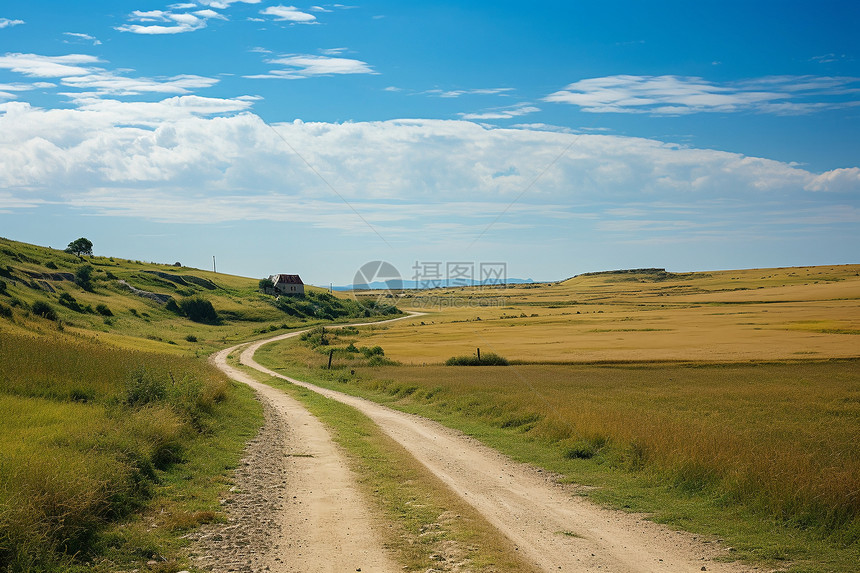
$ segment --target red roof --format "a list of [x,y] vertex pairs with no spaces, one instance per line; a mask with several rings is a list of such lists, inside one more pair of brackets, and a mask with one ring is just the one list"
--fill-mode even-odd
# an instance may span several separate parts
[[272,279],[275,284],[304,284],[299,275],[283,274],[276,274]]

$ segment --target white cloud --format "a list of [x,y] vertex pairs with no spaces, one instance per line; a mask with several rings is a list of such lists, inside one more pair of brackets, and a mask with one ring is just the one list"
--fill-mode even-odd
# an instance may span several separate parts
[[[78,95],[75,109],[42,110],[17,102],[0,103],[0,188],[14,195],[21,204],[38,200],[72,204],[96,214],[133,216],[157,221],[200,222],[243,220],[287,220],[334,228],[354,228],[356,219],[340,197],[356,205],[388,233],[407,233],[445,223],[483,225],[507,208],[520,226],[561,225],[567,220],[601,220],[593,229],[616,232],[667,232],[684,230],[693,215],[675,209],[669,217],[665,203],[711,203],[714,218],[723,202],[742,207],[800,197],[806,206],[827,200],[828,194],[809,192],[823,190],[860,193],[860,169],[853,168],[817,174],[780,162],[706,149],[690,149],[646,139],[525,129],[491,129],[466,121],[408,120],[334,124],[293,122],[270,127],[249,111],[255,97],[224,99],[183,96],[156,102],[129,102]],[[608,223],[595,204],[634,204],[637,210],[607,214],[617,223]]]
[[[87,64],[101,63],[100,59],[90,56],[75,54],[64,56],[45,56],[33,54],[7,54],[0,57],[0,69],[4,68],[32,77],[43,77],[60,78],[61,85],[86,90],[93,90],[92,95],[136,95],[144,93],[188,94],[195,90],[210,87],[218,83],[217,79],[191,75],[183,75],[166,78],[141,78],[127,77],[101,67]],[[53,83],[36,82],[28,89],[48,87],[54,87]],[[66,94],[75,97],[83,94]],[[22,87],[27,84],[14,84]]]
[[115,75],[112,73],[104,72],[66,78],[61,81],[63,85],[84,89],[96,89],[100,94],[119,95],[137,95],[143,93],[164,93],[187,94],[196,89],[206,88],[218,83],[217,79],[191,75],[184,75],[158,80],[146,78],[129,78]]
[[286,79],[299,79],[316,76],[355,74],[376,74],[372,67],[362,61],[353,59],[303,54],[286,56],[267,60],[267,63],[284,67],[283,69],[271,71],[267,74],[248,76],[244,77],[255,79],[275,78]]
[[805,186],[805,189],[812,191],[860,192],[860,168],[853,167],[832,170],[821,174],[817,176]]
[[85,42],[90,43],[95,46],[96,45],[100,45],[103,43],[93,36],[83,33],[65,32],[64,35],[68,36],[76,40]]
[[508,119],[540,111],[540,109],[530,104],[516,104],[518,105],[501,108],[497,108],[487,111],[479,113],[459,113],[460,117],[466,120]]
[[0,18],[0,29],[25,24],[25,22],[21,20],[12,20],[5,18]]
[[297,23],[308,23],[313,22],[317,19],[314,15],[301,11],[293,6],[286,6],[280,5],[278,6],[271,6],[259,12],[260,14],[273,17],[277,21],[287,21]]
[[[227,17],[211,8],[220,9],[227,9],[232,2],[201,1],[200,4],[211,7],[190,12],[181,11],[197,8],[197,4],[177,4],[170,7],[170,11],[155,10],[145,11],[136,10],[129,15],[130,22],[140,22],[140,24],[127,24],[114,28],[119,31],[145,35],[168,35],[192,32],[206,27],[208,19],[216,19],[227,20]],[[258,3],[260,0],[238,0],[247,3]]]
[[259,4],[262,0],[198,0],[200,4],[204,5],[209,6],[216,9],[225,9],[229,8],[231,4],[239,3],[252,4]]
[[88,66],[84,67],[85,64],[94,64],[100,62],[97,57],[79,54],[73,54],[61,56],[46,56],[34,54],[8,53],[0,57],[0,69],[7,69],[31,77],[56,78],[89,74],[92,68]]
[[478,89],[452,90],[443,90],[437,89],[424,91],[424,93],[430,95],[445,98],[456,98],[465,95],[491,95],[504,94],[511,91],[514,91],[513,88],[480,88]]
[[211,19],[218,19],[227,20],[227,17],[213,10],[209,9],[202,10],[196,10],[193,14],[202,18]]
[[319,49],[320,53],[326,56],[337,56],[347,51],[347,48],[331,48],[329,49]]
[[546,96],[543,101],[573,104],[587,112],[604,113],[647,113],[655,115],[679,115],[703,112],[729,112],[747,111],[788,115],[809,113],[823,109],[832,109],[858,105],[857,95],[860,91],[860,79],[840,77],[790,76],[773,76],[738,82],[718,83],[695,77],[673,76],[644,76],[619,75],[582,80],[570,84],[564,89]]
[[311,11],[326,13],[329,13],[333,11],[329,10],[320,6],[312,6],[308,9]]
[[34,89],[55,87],[55,84],[42,82],[36,82],[32,83],[24,83],[0,84],[0,99],[13,99],[17,98],[17,92],[29,91]]

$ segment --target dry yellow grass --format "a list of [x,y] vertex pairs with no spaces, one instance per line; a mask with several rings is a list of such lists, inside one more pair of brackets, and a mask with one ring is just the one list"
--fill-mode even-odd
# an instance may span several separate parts
[[466,288],[408,292],[400,302],[401,309],[422,311],[429,314],[376,330],[364,344],[381,345],[389,358],[408,364],[439,363],[452,356],[472,353],[478,347],[513,360],[562,362],[685,360],[725,361],[852,357],[860,354],[860,265],[831,266],[730,271],[660,275],[645,273],[601,274],[577,277],[558,283],[497,288]]

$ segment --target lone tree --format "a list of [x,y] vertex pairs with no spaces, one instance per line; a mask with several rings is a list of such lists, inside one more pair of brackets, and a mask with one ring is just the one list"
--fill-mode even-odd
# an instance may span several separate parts
[[68,247],[65,250],[65,252],[77,255],[77,256],[82,258],[83,255],[93,256],[93,252],[92,250],[93,244],[91,241],[82,237],[69,243]]
[[258,286],[260,291],[267,294],[274,291],[274,283],[270,278],[265,278],[259,280]]

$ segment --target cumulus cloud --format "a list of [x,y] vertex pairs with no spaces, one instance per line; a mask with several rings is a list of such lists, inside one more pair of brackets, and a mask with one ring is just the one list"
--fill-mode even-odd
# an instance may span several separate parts
[[270,59],[266,62],[273,65],[282,66],[282,69],[273,70],[266,74],[246,76],[246,78],[257,79],[275,78],[286,79],[299,79],[317,76],[322,76],[352,74],[376,74],[372,67],[365,62],[355,59],[304,54],[299,54]]
[[[213,9],[227,9],[234,1],[201,1],[200,4],[210,7],[187,12],[199,7],[195,4],[186,3],[173,5],[168,11],[158,10],[142,11],[138,9],[129,15],[129,22],[140,22],[126,24],[114,28],[119,31],[145,35],[167,35],[191,32],[205,28],[208,20],[213,19],[227,20],[228,18]],[[258,3],[260,0],[237,0],[246,3]]]
[[261,15],[272,16],[275,21],[287,21],[295,23],[310,23],[316,21],[316,16],[299,10],[293,6],[287,6],[280,5],[268,7],[260,12]]
[[586,112],[605,113],[646,113],[654,115],[679,115],[703,112],[729,112],[748,111],[786,115],[811,113],[820,110],[860,105],[860,79],[843,77],[792,76],[773,76],[737,82],[712,82],[702,78],[669,75],[652,76],[617,75],[577,81],[545,97],[544,101],[576,105]]
[[[781,162],[707,149],[691,149],[647,139],[526,129],[496,129],[466,121],[404,120],[338,124],[293,122],[269,126],[249,111],[255,98],[225,99],[179,96],[156,102],[133,102],[78,96],[75,109],[42,110],[17,101],[0,104],[0,188],[8,193],[5,210],[42,201],[74,205],[96,214],[138,217],[156,221],[197,222],[248,220],[292,221],[345,230],[362,225],[343,201],[356,206],[387,233],[412,233],[444,225],[487,225],[501,212],[512,215],[520,227],[547,225],[547,221],[587,221],[600,232],[673,232],[688,229],[696,209],[666,208],[666,204],[709,204],[703,211],[716,218],[727,203],[735,206],[730,216],[750,210],[750,205],[772,204],[789,196],[803,197],[806,205],[825,200],[828,194],[811,191],[860,192],[860,168],[851,168],[818,174]],[[602,205],[629,205],[637,209],[608,213]]]
[[850,192],[856,192],[860,191],[860,168],[853,167],[851,168],[842,168],[829,171],[821,174],[817,176],[805,186],[805,189],[812,191],[827,191]]

